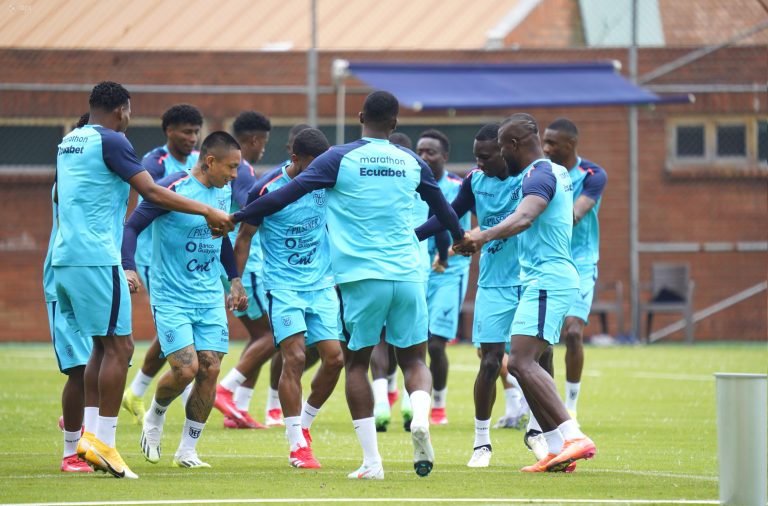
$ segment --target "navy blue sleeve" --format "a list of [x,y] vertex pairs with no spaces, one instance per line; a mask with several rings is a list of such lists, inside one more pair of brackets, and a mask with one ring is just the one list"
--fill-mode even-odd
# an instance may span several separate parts
[[327,151],[313,160],[309,166],[298,176],[294,180],[308,193],[314,190],[333,187],[336,183],[341,163],[345,153],[341,150],[332,148]]
[[449,254],[449,249],[451,245],[451,241],[449,233],[446,231],[440,231],[435,236],[435,245],[438,253],[439,259],[443,264],[447,261]]
[[156,149],[146,154],[141,162],[143,167],[150,175],[154,181],[158,181],[165,176],[165,172],[164,159],[170,155],[161,148],[156,148]]
[[601,169],[597,170],[592,169],[588,169],[587,174],[583,182],[583,188],[581,194],[590,198],[596,201],[601,197],[607,181],[607,175],[605,171]]
[[548,203],[554,198],[557,186],[556,178],[549,163],[542,163],[536,165],[523,177],[522,190],[523,197],[531,195],[535,195],[541,197]]
[[459,222],[457,214],[451,206],[449,205],[435,180],[431,170],[423,161],[419,160],[422,166],[421,175],[421,181],[416,190],[424,201],[429,205],[430,209],[443,226],[449,230],[455,243],[463,240],[464,232]]
[[[457,216],[463,216],[465,213],[474,208],[475,204],[475,199],[471,184],[471,173],[462,182],[459,192],[454,200],[451,204],[451,206]],[[416,229],[416,235],[420,241],[432,236],[446,229],[435,215]]]
[[242,210],[247,205],[249,193],[254,186],[257,180],[253,167],[245,161],[242,161],[238,169],[238,175],[236,179],[232,181],[232,194],[234,200]]
[[[154,219],[169,212],[168,210],[163,209],[148,201],[142,201],[133,212],[124,226],[122,245],[121,246],[122,265],[125,270],[136,270],[135,255],[137,240],[138,235],[151,224]],[[175,192],[175,183],[180,180],[190,176],[183,172],[177,172],[166,177],[157,182],[158,185],[163,186]]]
[[259,196],[244,208],[233,215],[234,223],[245,221],[250,224],[258,223],[258,218],[270,215],[280,210],[308,193],[317,189],[328,188],[335,185],[343,153],[332,148],[316,158],[305,170],[289,183],[273,192],[265,192],[266,194]]
[[236,265],[233,247],[228,236],[224,234],[222,241],[220,259],[221,263],[224,268],[229,280],[240,277]]
[[98,130],[101,135],[102,147],[102,155],[105,163],[110,170],[114,172],[126,182],[136,174],[145,170],[138,158],[133,147],[124,135],[108,129],[100,128]]

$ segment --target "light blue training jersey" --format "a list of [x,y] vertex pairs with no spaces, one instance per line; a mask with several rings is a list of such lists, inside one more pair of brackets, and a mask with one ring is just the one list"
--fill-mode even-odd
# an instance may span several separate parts
[[367,279],[423,282],[423,270],[413,232],[413,194],[421,183],[423,170],[426,166],[413,152],[389,143],[386,139],[364,138],[351,143],[334,147],[314,160],[310,166],[296,181],[309,177],[314,172],[325,173],[336,182],[327,191],[328,206],[327,219],[330,236],[332,266],[337,284]]
[[[152,218],[153,236],[152,269],[150,273],[151,285],[150,301],[153,306],[166,305],[191,308],[219,307],[224,305],[224,290],[220,279],[221,271],[219,265],[223,238],[213,238],[204,217],[197,215],[166,211],[144,201],[135,212]],[[179,172],[157,182],[182,196],[227,212],[231,205],[232,193],[230,185],[226,185],[222,188],[207,187],[191,174]]]
[[533,222],[530,228],[519,234],[519,257],[521,268],[521,280],[525,286],[543,290],[561,290],[579,287],[579,277],[571,255],[571,244],[573,225],[573,187],[567,169],[546,159],[538,159],[522,171],[522,198],[533,195],[543,198],[547,203],[547,207]]
[[56,182],[57,187],[59,227],[56,234],[52,259],[52,266],[107,266],[120,265],[123,228],[130,188],[127,180],[144,170],[132,146],[124,134],[96,125],[86,125],[67,134],[58,147]]
[[[327,194],[325,189],[318,189],[307,194],[274,214],[264,217],[259,229],[264,258],[263,281],[266,290],[276,290],[281,289],[301,291],[308,291],[322,289],[334,286],[333,273],[331,269],[328,232],[326,225]],[[290,162],[265,175],[255,186],[250,199],[255,200],[286,185],[291,179],[286,171]]]
[[[448,258],[448,266],[443,273],[438,273],[434,271],[430,271],[430,282],[447,283],[453,283],[460,277],[467,276],[469,266],[471,262],[471,257],[467,257],[460,255],[453,255]],[[445,171],[441,179],[437,181],[439,187],[448,202],[453,202],[459,192],[462,182],[462,178],[446,171]],[[466,230],[471,229],[471,212],[468,212],[458,218],[462,227]],[[437,252],[437,250],[434,237],[429,238],[429,250],[430,256],[433,260]]]
[[43,267],[43,283],[45,299],[46,302],[53,302],[58,300],[55,284],[54,274],[52,268],[52,256],[53,248],[58,226],[57,205],[53,199],[55,191],[55,185],[52,189],[51,201],[52,209],[52,227],[47,251]]
[[[195,165],[199,158],[199,151],[195,150],[188,156],[186,162],[182,162],[171,156],[167,144],[161,147],[158,147],[145,154],[142,160],[142,164],[151,176],[155,182],[172,174],[178,172],[185,172],[189,173]],[[152,243],[152,227],[148,227],[138,236],[135,260],[136,264],[149,266],[151,265]],[[143,200],[139,194],[137,203],[140,204]]]
[[593,208],[583,216],[579,223],[574,226],[571,247],[573,259],[577,266],[589,266],[597,263],[599,259],[599,227],[598,214],[604,189],[607,182],[607,174],[601,167],[586,159],[578,158],[577,163],[569,172],[573,186],[574,201],[583,194],[596,202]]
[[[432,270],[432,262],[433,258],[430,254],[429,244],[429,240],[419,241],[414,234],[414,240],[416,241],[422,270],[423,270],[423,281],[427,281]],[[414,229],[429,218],[429,205],[420,197],[418,193],[414,193],[413,220],[412,225]]]
[[[488,177],[480,169],[475,169],[467,177],[474,199],[474,205],[480,230],[485,230],[498,224],[514,212],[521,199],[521,188],[522,178],[509,176],[503,180],[493,177]],[[479,273],[478,286],[487,288],[516,286],[521,284],[519,254],[518,247],[519,237],[513,236],[509,238],[487,242],[482,248],[479,263]]]

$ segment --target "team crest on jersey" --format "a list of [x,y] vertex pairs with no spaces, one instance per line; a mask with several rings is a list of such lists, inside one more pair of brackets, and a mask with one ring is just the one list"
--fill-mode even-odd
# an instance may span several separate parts
[[173,330],[169,330],[164,333],[167,342],[169,343],[173,343],[175,339],[174,332]]
[[515,188],[511,195],[510,200],[519,200],[520,196],[520,192],[521,188],[520,187],[516,187],[518,188]]
[[282,316],[282,322],[284,326],[288,327],[292,325],[292,320],[290,316]]
[[321,207],[326,205],[326,192],[323,190],[317,190],[313,192],[313,198],[316,205]]
[[226,199],[218,199],[218,205],[219,209],[224,210],[226,210]]

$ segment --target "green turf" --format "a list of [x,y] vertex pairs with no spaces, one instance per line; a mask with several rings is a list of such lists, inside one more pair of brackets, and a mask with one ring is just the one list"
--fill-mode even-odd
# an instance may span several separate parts
[[[412,470],[410,436],[401,430],[399,410],[395,410],[390,431],[378,436],[387,478],[382,482],[352,482],[345,477],[361,463],[361,455],[340,385],[321,412],[313,428],[313,448],[323,467],[320,471],[290,469],[283,430],[237,431],[222,429],[222,415],[214,411],[198,448],[213,469],[188,471],[172,468],[169,462],[178,443],[183,416],[179,405],[172,406],[167,422],[161,462],[155,466],[144,461],[138,446],[140,430],[122,412],[118,432],[118,446],[129,465],[141,477],[137,481],[113,479],[102,475],[64,475],[58,471],[63,440],[56,424],[63,376],[59,374],[49,345],[2,345],[0,353],[0,502],[200,499],[263,498],[399,498],[519,498],[717,500],[717,479],[714,371],[765,372],[768,356],[765,344],[755,345],[588,348],[579,415],[582,428],[595,440],[599,452],[594,460],[579,464],[576,473],[527,475],[517,470],[533,460],[522,444],[521,432],[509,429],[491,431],[494,450],[492,467],[473,471],[466,467],[473,439],[473,410],[471,394],[477,363],[472,347],[450,346],[449,425],[431,429],[437,463],[431,476],[419,479]],[[266,377],[261,377],[251,411],[263,418]],[[239,342],[223,366],[225,371],[232,367]],[[501,392],[493,418],[504,408]],[[561,366],[563,349],[557,348],[555,364]],[[143,357],[144,347],[138,345],[136,357]],[[562,385],[562,366],[557,381]]]

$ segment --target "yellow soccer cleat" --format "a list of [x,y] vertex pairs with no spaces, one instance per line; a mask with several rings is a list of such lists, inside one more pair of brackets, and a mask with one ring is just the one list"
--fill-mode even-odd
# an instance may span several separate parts
[[88,432],[84,432],[81,436],[77,446],[76,452],[78,456],[81,460],[85,460],[85,455],[87,451],[90,447],[95,437],[94,433]]
[[124,391],[121,406],[132,415],[134,424],[141,425],[143,421],[145,413],[144,399],[133,394],[130,388],[129,388]]
[[96,469],[103,470],[109,473],[116,478],[123,478],[136,479],[139,477],[130,470],[117,450],[109,447],[95,437],[85,455],[85,460]]

